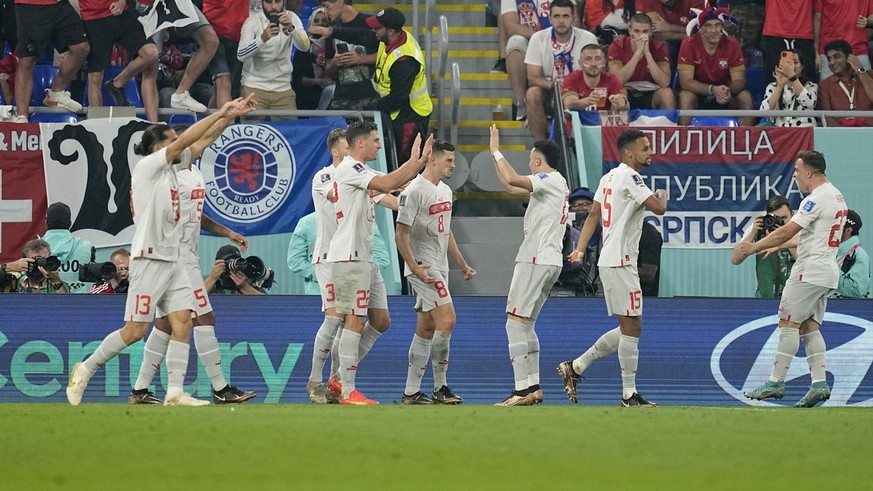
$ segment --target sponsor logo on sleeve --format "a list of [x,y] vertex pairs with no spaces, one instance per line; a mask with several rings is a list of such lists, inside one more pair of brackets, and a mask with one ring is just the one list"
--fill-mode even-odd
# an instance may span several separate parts
[[641,176],[638,174],[633,174],[632,177],[635,184],[641,187],[644,187],[645,185],[643,181]]
[[361,173],[365,171],[365,167],[364,164],[358,162],[354,164],[353,168],[356,172]]
[[399,207],[404,207],[406,204],[407,199],[407,195],[403,194],[401,194],[399,198]]
[[814,201],[806,201],[803,205],[802,210],[807,213],[811,212],[814,208],[816,204]]
[[548,178],[548,175],[544,173],[541,173],[536,176],[538,176],[540,180],[544,180],[544,179]]

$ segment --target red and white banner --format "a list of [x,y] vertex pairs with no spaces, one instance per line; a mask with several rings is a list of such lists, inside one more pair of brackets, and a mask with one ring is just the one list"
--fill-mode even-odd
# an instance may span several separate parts
[[40,147],[39,124],[14,124],[0,123],[0,183],[0,262],[9,262],[21,257],[20,252],[24,243],[45,233],[45,215],[47,207],[42,153]]

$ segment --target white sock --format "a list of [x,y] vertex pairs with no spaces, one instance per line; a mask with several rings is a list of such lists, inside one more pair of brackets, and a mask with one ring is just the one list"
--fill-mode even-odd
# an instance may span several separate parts
[[166,396],[168,400],[173,398],[183,391],[183,385],[189,359],[189,353],[190,349],[189,344],[173,340],[170,340],[167,351],[166,362],[168,373],[168,386]]
[[84,360],[81,366],[87,373],[89,377],[101,366],[111,359],[116,356],[127,346],[123,340],[119,329],[111,333],[105,337],[94,353]]
[[412,395],[420,391],[421,381],[427,367],[427,363],[431,353],[431,347],[432,341],[422,338],[415,334],[408,352],[408,369],[406,385],[404,391],[404,395]]
[[207,374],[214,390],[218,391],[223,389],[229,385],[222,371],[220,350],[213,326],[193,326],[193,335],[195,347],[198,356],[204,365]]
[[312,363],[309,381],[313,383],[323,382],[323,369],[327,359],[331,354],[332,346],[336,338],[337,331],[341,326],[343,319],[337,317],[325,316],[324,320],[317,332],[313,348]]
[[596,361],[603,358],[616,351],[618,347],[621,334],[619,326],[605,333],[585,352],[573,361],[572,365],[575,372],[580,375]]
[[826,345],[820,331],[816,330],[800,336],[805,348],[806,355],[811,375],[811,383],[826,382],[826,358],[825,360]]
[[357,361],[360,362],[366,356],[382,333],[372,327],[370,323],[367,322],[363,331],[360,335],[360,341]]
[[531,387],[539,384],[540,380],[539,363],[539,359],[540,347],[538,337],[534,329],[534,322],[526,326],[526,335],[528,352],[527,355],[527,372],[528,370],[527,386]]
[[340,344],[339,351],[339,370],[340,380],[342,384],[342,393],[341,397],[345,399],[349,397],[351,392],[355,390],[355,381],[358,359],[358,354],[360,347],[362,336],[352,331],[344,330]]
[[528,348],[527,337],[525,331],[525,325],[512,319],[507,319],[505,327],[508,339],[510,360],[514,372],[515,388],[516,392],[526,390],[529,386],[527,383],[528,375],[527,370],[527,358]]
[[636,392],[635,381],[638,364],[638,354],[639,356],[638,346],[639,338],[625,335],[620,335],[617,351],[621,370],[623,393],[622,399],[628,399]]
[[342,328],[343,324],[341,323],[339,328],[333,341],[331,348],[331,357],[330,376],[338,378],[339,364],[339,348],[342,336],[344,329]]
[[769,380],[772,382],[784,382],[787,373],[791,363],[799,348],[799,329],[794,328],[778,327],[779,336],[774,363]]
[[447,385],[446,379],[449,360],[451,334],[436,331],[431,346],[430,351],[435,391]]
[[143,357],[138,376],[134,388],[136,390],[148,389],[152,382],[154,377],[159,370],[166,353],[170,339],[170,334],[165,333],[157,329],[153,328],[146,341],[143,350]]

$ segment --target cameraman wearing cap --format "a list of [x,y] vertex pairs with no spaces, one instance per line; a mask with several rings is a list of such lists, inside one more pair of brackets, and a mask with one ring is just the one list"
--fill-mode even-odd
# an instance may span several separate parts
[[[796,259],[796,240],[791,240],[782,245],[781,249],[768,254],[755,256],[756,265],[757,287],[755,296],[759,298],[775,298],[780,296]],[[741,242],[757,242],[789,221],[793,215],[789,201],[784,196],[776,195],[767,200],[766,215],[756,217],[752,225],[746,233]]]
[[[42,239],[35,239],[25,243],[22,249],[22,259],[16,261],[0,267],[2,274],[0,281],[3,291],[11,291],[21,293],[69,293],[69,286],[60,279],[58,269],[60,265],[58,259],[51,255],[49,243]],[[18,273],[12,276],[8,273]]]
[[55,202],[48,207],[46,214],[46,225],[47,231],[42,238],[47,242],[51,251],[57,256],[61,263],[60,276],[63,281],[68,284],[70,293],[88,293],[90,286],[84,282],[79,281],[79,269],[91,260],[92,244],[88,241],[74,236],[70,231],[72,226],[71,213],[69,206],[62,202]]
[[847,213],[846,221],[843,230],[836,258],[840,271],[837,290],[832,296],[836,298],[868,298],[871,280],[870,259],[868,253],[860,247],[860,241],[858,234],[862,225],[860,217],[856,211],[850,209]]
[[228,271],[227,262],[233,259],[238,259],[242,258],[239,248],[233,245],[224,245],[217,251],[215,260],[212,269],[209,274],[204,280],[207,291],[211,294],[232,294],[255,295],[265,295],[266,291],[259,286],[255,286],[249,278],[241,271]]

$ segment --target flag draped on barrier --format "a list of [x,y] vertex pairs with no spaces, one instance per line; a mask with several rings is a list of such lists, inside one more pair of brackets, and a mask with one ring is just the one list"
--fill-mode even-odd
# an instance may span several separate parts
[[147,38],[151,37],[155,33],[170,27],[183,27],[198,21],[197,11],[191,0],[155,0],[148,9],[139,19],[143,26]]

